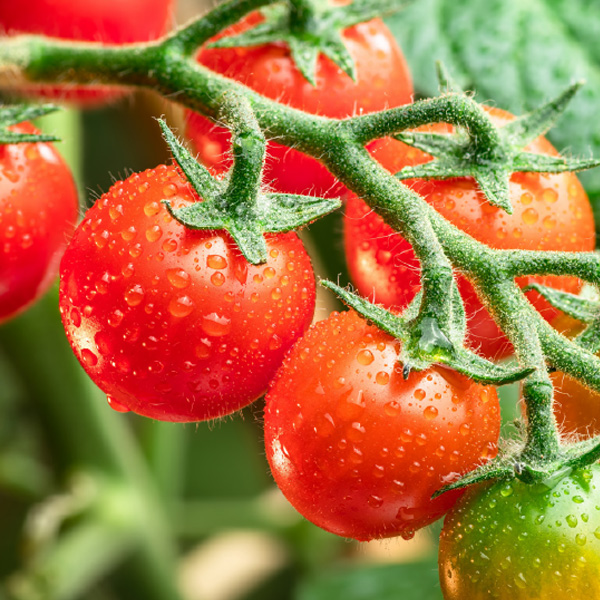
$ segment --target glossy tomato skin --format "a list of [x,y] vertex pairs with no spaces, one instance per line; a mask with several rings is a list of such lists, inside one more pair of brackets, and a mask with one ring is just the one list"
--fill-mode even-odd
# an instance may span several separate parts
[[[510,191],[513,208],[512,215],[490,205],[472,180],[454,179],[443,181],[412,180],[406,182],[427,200],[447,220],[476,239],[494,248],[507,249],[590,251],[594,249],[595,237],[592,209],[586,194],[575,175],[571,173],[557,174],[516,173],[511,176]],[[355,195],[350,194],[346,205],[345,234],[346,255],[351,276],[359,292],[383,304],[400,308],[407,305],[420,285],[418,263],[408,242],[388,226]],[[469,318],[469,340],[484,354],[491,357],[501,357],[511,353],[511,346],[481,303],[469,282],[463,278],[459,282]],[[391,138],[375,150],[374,155],[390,172],[396,173],[405,166],[426,162],[432,157]],[[582,284],[574,277],[519,277],[518,282],[522,287],[534,281],[573,293],[578,292]],[[535,292],[529,292],[528,297],[547,320],[554,318],[558,313]],[[527,148],[530,152],[557,155],[556,150],[543,138],[538,138]],[[487,109],[494,122],[499,125],[514,119],[512,115],[498,109]],[[427,128],[436,131],[448,131],[447,125]]]
[[572,472],[561,479],[530,485],[517,481],[499,481],[474,487],[464,495],[446,517],[440,540],[439,557],[440,580],[445,600],[553,600],[570,597],[599,598],[600,591],[600,466],[595,464]]
[[[107,44],[122,44],[151,41],[158,38],[169,30],[173,18],[174,8],[174,0],[27,0],[27,2],[13,1],[0,2],[0,31],[10,35],[25,34],[39,34],[68,40],[96,42]],[[122,94],[119,88],[67,86],[27,86],[26,93],[78,102],[76,103],[90,105],[102,102]]]
[[263,394],[288,348],[310,323],[314,309],[315,283],[310,260],[295,233],[268,236],[268,263],[256,267],[247,263],[228,234],[220,231],[191,231],[174,221],[161,202],[168,199],[176,208],[197,201],[197,195],[173,166],[161,166],[116,183],[88,212],[73,238],[61,264],[60,308],[67,336],[78,359],[94,381],[106,393],[113,408],[128,409],[148,417],[170,421],[196,421],[222,416],[245,406]]
[[431,501],[431,495],[456,475],[470,470],[482,461],[495,455],[500,423],[498,400],[494,388],[480,386],[448,369],[435,367],[423,372],[414,372],[404,381],[398,360],[399,346],[397,341],[363,320],[354,312],[332,313],[329,318],[314,325],[294,346],[270,387],[266,400],[265,421],[266,452],[275,481],[292,505],[306,518],[322,528],[341,536],[364,540],[401,535],[409,538],[415,530],[437,520],[454,504],[462,492],[453,492]]
[[[316,86],[312,86],[303,76],[292,61],[288,47],[282,43],[249,48],[217,49],[202,48],[197,58],[199,62],[210,69],[242,83],[264,95],[279,102],[310,113],[335,118],[339,118],[405,104],[411,101],[413,92],[412,83],[406,62],[391,33],[380,19],[376,19],[347,29],[343,35],[348,49],[356,63],[357,77],[356,83],[324,55],[320,55],[317,65]],[[298,151],[269,141],[265,180],[277,191],[293,193],[309,193],[333,197],[340,194],[341,186],[319,162]],[[213,169],[224,170],[229,166],[230,137],[227,130],[213,125],[209,120],[197,113],[188,111],[186,133],[202,161]],[[242,23],[227,31],[227,35],[247,29],[259,23],[263,18],[257,13],[252,13]]]
[[[60,258],[75,227],[78,216],[78,197],[77,190],[69,169],[52,144],[45,143],[0,144],[0,323],[20,312],[45,292],[57,276]],[[30,123],[24,123],[9,129],[25,133],[39,133]]]

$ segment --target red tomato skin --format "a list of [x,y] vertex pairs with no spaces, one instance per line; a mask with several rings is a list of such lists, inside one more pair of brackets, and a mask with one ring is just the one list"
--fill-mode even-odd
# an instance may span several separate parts
[[91,208],[75,234],[61,264],[60,309],[67,336],[76,355],[91,378],[107,394],[113,407],[127,409],[151,418],[169,421],[196,421],[219,417],[234,412],[262,395],[289,347],[310,324],[315,303],[315,282],[310,260],[295,232],[267,236],[268,263],[256,267],[247,263],[228,234],[221,231],[192,231],[175,222],[161,202],[168,199],[177,208],[198,200],[198,196],[173,166],[160,166],[117,183]]
[[[69,169],[52,144],[46,143],[21,143],[0,145],[0,323],[16,315],[42,295],[50,286],[58,274],[59,262],[78,219],[78,193]],[[24,123],[9,129],[25,133],[40,133],[29,123]]]
[[[583,188],[573,173],[556,174],[516,173],[511,176],[510,193],[514,211],[511,215],[489,204],[472,179],[455,179],[440,181],[408,180],[407,184],[421,194],[443,216],[456,226],[478,240],[494,248],[505,249],[592,251],[595,245],[595,230],[591,206]],[[418,262],[409,244],[400,234],[396,233],[357,196],[349,192],[345,218],[345,248],[350,275],[359,292],[385,305],[399,309],[406,306],[420,287]],[[459,284],[469,319],[469,341],[486,356],[500,358],[511,353],[512,347],[482,304],[470,283],[461,276]],[[426,162],[431,156],[395,140],[389,139],[374,151],[375,158],[393,174],[406,166]],[[581,282],[575,277],[518,277],[517,282],[522,286],[535,282],[574,293],[581,289]],[[558,312],[534,292],[528,292],[528,297],[546,320],[554,318]],[[557,155],[556,149],[544,138],[538,138],[528,148],[529,152]],[[487,108],[495,124],[503,124],[515,118],[506,111]],[[427,129],[437,131],[448,131],[446,124]]]
[[309,520],[332,533],[362,541],[400,535],[410,537],[415,530],[436,520],[452,507],[463,492],[451,492],[431,501],[431,495],[449,481],[495,455],[500,425],[499,406],[495,389],[479,385],[449,369],[435,367],[423,372],[414,372],[404,381],[398,361],[399,343],[351,311],[333,315],[312,327],[295,345],[271,384],[266,400],[265,421],[266,452],[275,481],[292,505]]
[[[96,42],[106,44],[122,44],[151,41],[158,38],[169,30],[173,20],[174,0],[30,0],[23,2],[10,0],[0,3],[0,30],[10,35],[27,34],[38,34],[67,40]],[[70,84],[66,86],[31,85],[24,88],[25,94],[76,102],[80,105],[92,106],[123,95],[123,88],[104,86],[90,86],[84,87]]]
[[[303,76],[291,58],[287,44],[281,43],[249,48],[217,49],[202,48],[197,58],[200,63],[212,70],[233,79],[274,100],[309,113],[335,118],[343,118],[364,112],[371,112],[408,103],[412,100],[413,88],[408,66],[393,36],[381,20],[376,19],[350,28],[344,32],[343,37],[356,64],[357,78],[356,83],[330,60],[321,54],[318,59],[316,74],[316,86],[312,86]],[[340,183],[316,160],[298,151],[270,141],[264,179],[277,191],[291,193],[309,193],[331,197],[339,195],[343,189]],[[187,111],[186,116],[187,123],[186,134],[200,158],[207,166],[222,171],[230,166],[230,136],[226,129],[218,127],[198,113]],[[261,22],[262,18],[258,13],[253,13],[239,24],[226,31],[227,35],[245,30]]]

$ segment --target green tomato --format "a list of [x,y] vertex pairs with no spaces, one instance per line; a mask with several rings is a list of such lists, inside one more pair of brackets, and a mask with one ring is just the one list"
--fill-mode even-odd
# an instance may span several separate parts
[[491,600],[552,600],[569,597],[568,593],[585,593],[590,600],[600,598],[600,466],[592,465],[554,478],[550,481],[529,485],[516,480],[503,480],[472,487],[458,502],[446,517],[440,541],[439,567],[442,590],[446,600]]

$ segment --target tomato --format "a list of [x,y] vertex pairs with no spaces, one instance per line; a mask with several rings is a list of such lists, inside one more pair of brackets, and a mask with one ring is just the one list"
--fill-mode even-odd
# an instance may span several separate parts
[[332,313],[329,318],[314,325],[295,345],[271,385],[266,400],[265,423],[266,452],[275,481],[287,498],[300,513],[317,525],[338,535],[363,540],[401,535],[409,538],[415,530],[436,520],[454,504],[462,492],[451,492],[431,501],[431,495],[449,481],[495,455],[500,423],[498,399],[494,388],[481,386],[449,369],[436,366],[422,372],[413,371],[405,381],[398,360],[399,342],[351,312]]
[[268,263],[257,266],[248,264],[229,235],[222,231],[195,231],[184,228],[169,215],[161,201],[169,200],[176,209],[198,200],[197,194],[173,166],[160,166],[116,183],[88,212],[74,235],[61,263],[60,308],[67,336],[76,355],[91,378],[108,396],[112,407],[167,421],[194,421],[222,416],[241,408],[262,395],[289,347],[311,322],[315,299],[315,282],[310,260],[295,233],[267,236]]
[[[174,8],[174,0],[27,0],[27,2],[13,1],[0,2],[0,30],[6,31],[9,35],[24,34],[38,34],[70,40],[97,42],[108,44],[122,44],[155,40],[170,29]],[[25,92],[49,97],[76,101],[80,104],[92,104],[101,102],[120,94],[119,88],[68,86],[32,86],[26,88]]]
[[[510,195],[514,211],[512,215],[489,204],[473,180],[456,178],[444,181],[407,180],[408,185],[422,195],[444,217],[477,240],[497,249],[588,251],[594,250],[595,236],[592,210],[585,191],[574,174],[514,173],[510,181]],[[418,262],[408,242],[388,226],[355,195],[350,194],[347,203],[345,221],[345,244],[348,266],[352,279],[360,293],[388,306],[401,308],[407,305],[420,285]],[[469,318],[469,338],[472,345],[489,357],[501,357],[511,353],[511,346],[482,304],[468,281],[461,277],[459,284]],[[431,156],[397,141],[389,139],[374,151],[374,155],[390,172],[395,173],[407,166],[426,162]],[[574,293],[579,291],[582,283],[574,277],[520,277],[517,282],[522,286],[535,282]],[[551,320],[558,312],[535,292],[528,292],[529,298],[545,319]],[[530,152],[553,155],[558,154],[547,140],[539,138],[527,147]],[[486,108],[496,125],[501,125],[513,119],[512,115],[498,109]],[[447,131],[446,124],[427,128],[434,131]]]
[[[319,56],[316,74],[317,85],[313,87],[303,76],[294,63],[287,45],[281,43],[248,48],[218,49],[202,48],[197,57],[199,62],[212,70],[238,81],[272,99],[307,112],[334,118],[343,118],[358,113],[376,111],[410,102],[413,91],[409,72],[403,56],[392,35],[380,19],[376,19],[347,29],[343,35],[347,47],[355,62],[358,77],[356,83],[337,66],[323,55]],[[319,162],[298,151],[269,141],[265,178],[276,191],[295,193],[311,193],[333,197],[340,194],[341,186]],[[199,114],[188,111],[186,133],[203,163],[214,169],[225,170],[229,165],[230,136],[227,130],[216,126]],[[229,35],[245,30],[261,22],[263,17],[258,13],[252,13],[243,22],[221,35]]]
[[[576,434],[580,436],[589,437],[600,434],[600,394],[588,388],[572,377],[561,372],[555,372],[550,375],[554,388],[554,410],[557,421],[564,435]],[[554,328],[568,337],[573,337],[581,332],[584,327],[582,323],[573,319],[565,314],[561,314],[551,323]],[[523,415],[525,415],[525,408],[522,404]]]
[[578,593],[590,598],[600,598],[600,467],[596,464],[572,472],[558,480],[529,485],[516,480],[510,481],[503,480],[475,486],[464,495],[446,517],[440,540],[439,557],[440,579],[445,600],[504,600],[553,600]]
[[[78,218],[78,197],[77,190],[69,169],[54,147],[47,143],[19,143],[0,146],[0,323],[18,313],[43,294],[55,279],[58,273],[59,261]],[[30,123],[24,123],[9,129],[24,133],[39,133]]]

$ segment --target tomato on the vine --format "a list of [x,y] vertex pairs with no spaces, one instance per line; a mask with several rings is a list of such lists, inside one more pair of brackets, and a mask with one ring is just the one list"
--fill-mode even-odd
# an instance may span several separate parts
[[[393,36],[381,20],[376,19],[347,29],[342,36],[356,65],[357,81],[353,80],[328,58],[321,54],[318,58],[315,87],[307,81],[294,63],[287,45],[280,43],[247,48],[202,48],[197,57],[199,62],[210,69],[240,82],[270,98],[304,111],[333,118],[343,118],[363,112],[371,112],[408,103],[412,100],[413,88],[406,62]],[[270,140],[264,177],[276,191],[333,196],[339,195],[342,187],[318,160]],[[188,110],[186,133],[202,161],[212,169],[223,170],[229,166],[230,136],[228,130],[217,126],[200,114]],[[241,23],[223,32],[219,37],[241,32],[260,23],[264,17],[256,12],[246,17]]]
[[534,484],[503,480],[473,487],[459,501],[446,517],[440,540],[439,557],[440,579],[445,600],[532,600],[553,600],[578,594],[588,598],[600,598],[600,467],[596,464],[558,476],[554,479]]
[[[457,178],[443,181],[410,180],[406,183],[425,198],[442,216],[477,240],[497,249],[588,251],[594,250],[595,234],[592,210],[585,191],[574,174],[514,173],[510,181],[510,192],[513,209],[513,215],[489,204],[473,180]],[[346,208],[345,225],[345,241],[346,255],[351,277],[360,293],[388,306],[401,308],[407,305],[420,285],[418,262],[409,244],[399,233],[395,232],[357,196],[350,192]],[[469,340],[487,356],[500,357],[510,353],[511,346],[482,304],[468,281],[460,277],[459,285],[469,319]],[[427,162],[430,156],[399,141],[389,139],[374,150],[374,157],[390,172],[395,173],[405,167]],[[517,280],[521,287],[534,282],[575,293],[581,288],[581,282],[574,277],[522,277]],[[537,292],[528,292],[529,298],[545,319],[552,320],[558,313]],[[545,138],[539,138],[527,147],[530,152],[553,155],[558,153]],[[513,119],[512,115],[498,109],[486,108],[492,119],[498,126]],[[447,125],[429,126],[430,131],[448,131]]]
[[162,165],[117,183],[96,202],[76,231],[61,263],[60,308],[68,339],[85,370],[109,398],[112,407],[167,421],[194,421],[222,416],[245,406],[263,394],[289,347],[310,324],[315,303],[315,282],[310,260],[295,232],[267,236],[268,262],[259,266],[249,265],[229,235],[222,231],[197,231],[187,229],[171,217],[161,201],[168,200],[176,209],[199,200],[197,194],[175,167]]
[[334,314],[312,327],[294,346],[272,383],[266,398],[265,427],[266,452],[275,481],[295,508],[316,525],[339,535],[364,540],[401,535],[409,538],[415,530],[436,520],[454,504],[462,492],[450,492],[432,501],[431,495],[460,473],[465,473],[495,455],[500,423],[498,399],[494,388],[482,386],[447,368],[436,366],[422,372],[413,371],[405,381],[399,362],[399,342],[358,316],[354,311]]
[[[46,143],[19,143],[0,145],[0,323],[22,310],[45,292],[57,276],[60,259],[78,219],[78,193],[69,169],[52,144]],[[39,133],[30,123],[23,123],[9,128],[13,131],[31,134]]]
[[[28,0],[27,2],[13,1],[0,2],[0,30],[10,35],[25,34],[38,34],[75,41],[98,42],[106,44],[123,44],[155,40],[169,30],[172,21],[175,0]],[[31,94],[74,101],[80,104],[92,104],[102,102],[120,95],[119,88],[92,86],[72,86],[44,85],[28,85],[19,89]]]

